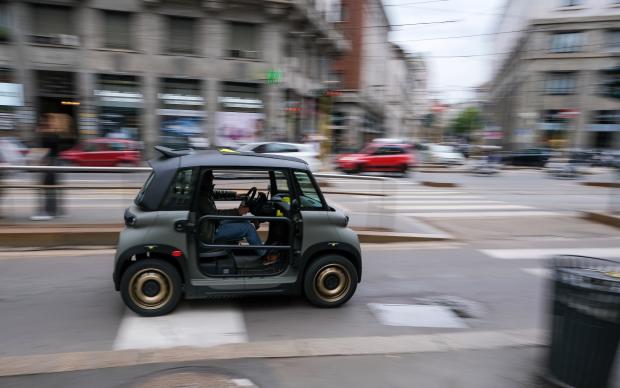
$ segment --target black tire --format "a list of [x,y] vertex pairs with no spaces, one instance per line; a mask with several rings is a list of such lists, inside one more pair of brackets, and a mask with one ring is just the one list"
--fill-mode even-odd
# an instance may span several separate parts
[[358,281],[358,276],[356,268],[350,261],[343,257],[338,255],[326,255],[310,263],[306,270],[304,277],[304,293],[307,300],[312,304],[319,307],[330,308],[341,306],[349,300],[355,292]]
[[[121,279],[120,290],[123,301],[130,309],[139,315],[147,317],[161,316],[172,312],[178,304],[182,295],[182,283],[181,278],[176,268],[171,264],[165,261],[157,259],[142,259],[131,265],[123,274]],[[154,300],[149,303],[149,299]],[[138,289],[140,284],[143,285]],[[162,301],[158,301],[159,297]]]
[[403,177],[407,176],[409,168],[409,166],[408,165],[404,165],[400,167],[399,171]]

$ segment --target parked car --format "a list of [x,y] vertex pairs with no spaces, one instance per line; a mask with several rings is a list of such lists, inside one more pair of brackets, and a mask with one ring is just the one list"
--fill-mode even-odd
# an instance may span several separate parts
[[294,157],[300,159],[306,162],[310,168],[311,171],[315,172],[320,169],[321,163],[318,158],[319,154],[314,146],[310,144],[287,143],[281,142],[258,142],[254,143],[249,143],[237,148],[237,151],[244,152],[253,152],[259,154],[267,154]]
[[415,163],[415,159],[411,152],[411,146],[404,144],[381,144],[371,143],[358,153],[346,154],[342,155],[337,158],[337,165],[340,170],[351,173],[355,173],[371,171],[384,171],[406,173]]
[[[319,307],[337,307],[350,300],[361,280],[362,265],[360,244],[356,233],[348,227],[348,216],[328,205],[307,164],[296,158],[242,153],[227,149],[196,152],[156,147],[162,156],[148,162],[154,170],[124,216],[126,228],[120,233],[114,264],[113,281],[125,304],[141,316],[159,316],[171,312],[182,298],[191,299],[253,295],[304,295],[309,302]],[[270,223],[263,244],[253,245],[242,244],[238,241],[218,240],[214,232],[224,220],[230,223]],[[204,212],[205,199],[218,201],[217,210],[249,207],[252,215],[213,215],[214,211]],[[277,262],[266,266],[258,250],[280,251]]]
[[461,165],[465,163],[465,158],[462,153],[455,150],[454,147],[448,145],[428,143],[430,144],[418,144],[418,152],[425,163],[441,164],[446,165]]
[[125,166],[123,165],[138,166],[142,159],[140,143],[135,141],[122,139],[98,138],[94,139],[85,140],[73,148],[59,153],[59,161],[63,164],[82,166]]
[[502,158],[503,163],[508,165],[521,166],[546,167],[545,166],[552,154],[550,149],[545,148],[530,148],[504,154]]

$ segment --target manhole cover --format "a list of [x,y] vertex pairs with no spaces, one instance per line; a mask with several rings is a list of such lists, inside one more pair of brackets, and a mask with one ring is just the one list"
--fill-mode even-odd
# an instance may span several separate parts
[[371,303],[367,305],[382,325],[395,326],[424,327],[443,328],[467,328],[467,324],[461,319],[448,308],[442,306],[426,305],[390,304],[385,304]]

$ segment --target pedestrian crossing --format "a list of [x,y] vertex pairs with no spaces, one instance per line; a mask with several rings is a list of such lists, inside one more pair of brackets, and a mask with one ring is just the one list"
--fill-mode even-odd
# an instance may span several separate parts
[[336,195],[328,196],[344,208],[350,209],[355,213],[388,214],[397,214],[403,216],[418,218],[459,218],[516,217],[553,216],[560,213],[541,210],[531,206],[511,203],[460,190],[440,190],[410,185],[412,186],[403,186],[401,190],[392,195],[382,196],[358,196]]

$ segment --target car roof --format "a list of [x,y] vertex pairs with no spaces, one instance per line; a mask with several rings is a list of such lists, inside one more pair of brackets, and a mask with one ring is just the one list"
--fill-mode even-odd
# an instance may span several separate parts
[[[155,169],[172,169],[198,167],[227,167],[272,168],[287,168],[308,170],[308,166],[306,162],[300,159],[292,157],[264,154],[256,154],[248,152],[242,152],[226,149],[208,149],[208,150],[180,152],[166,156],[164,155],[148,162]],[[178,159],[178,162],[170,163],[171,159],[174,160]]]

